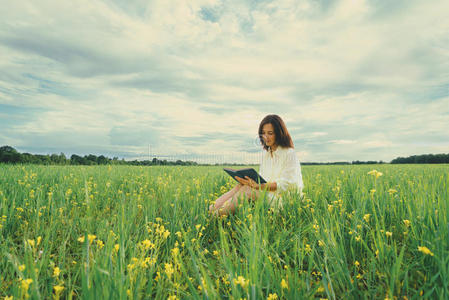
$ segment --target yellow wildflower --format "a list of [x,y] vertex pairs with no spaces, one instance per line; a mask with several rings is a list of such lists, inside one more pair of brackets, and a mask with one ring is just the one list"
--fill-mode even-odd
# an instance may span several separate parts
[[97,240],[96,243],[98,248],[101,249],[104,247],[104,243],[100,240]]
[[282,279],[281,284],[282,289],[288,289],[288,285],[286,281],[284,280],[286,279]]
[[96,235],[88,234],[88,236],[89,244],[93,244],[91,243],[96,239]]
[[55,297],[55,298],[59,299],[59,297],[61,293],[64,289],[64,286],[60,285],[56,285],[55,287],[54,285]]
[[409,220],[405,219],[403,221],[406,227],[409,227],[411,223]]
[[365,214],[363,218],[365,221],[365,222],[369,222],[371,214]]
[[53,277],[58,277],[60,274],[60,268],[59,267],[55,267],[53,271]]
[[152,249],[156,248],[155,247],[155,244],[150,241],[150,240],[147,239],[141,242],[141,243],[145,250]]
[[386,231],[385,233],[387,237],[392,237],[393,233],[392,235],[392,232]]
[[171,277],[171,276],[174,272],[174,271],[173,267],[171,263],[167,264],[169,263],[165,263],[165,272],[170,279]]
[[24,271],[26,267],[23,263],[22,265],[21,265],[18,267],[19,271]]
[[418,251],[419,251],[427,255],[435,256],[434,255],[426,246],[418,246]]
[[274,300],[278,299],[278,297],[276,293],[272,294],[273,293],[270,293],[267,298],[267,300]]
[[397,190],[393,189],[389,189],[388,191],[389,195],[393,195],[393,194],[397,193]]
[[157,271],[156,273],[156,277],[154,277],[154,281],[158,282],[161,277],[161,272]]
[[234,284],[238,284],[242,286],[242,288],[246,288],[248,285],[249,281],[247,280],[242,276],[238,276],[238,278],[236,279],[234,279]]
[[171,249],[172,254],[174,257],[178,255],[179,253],[179,248],[175,247],[176,248]]
[[29,289],[29,285],[34,281],[31,279],[24,279],[22,280],[21,281],[21,288],[25,291],[27,291]]
[[378,170],[373,170],[367,173],[368,174],[374,176],[376,179],[384,174],[381,172],[376,171]]
[[146,267],[151,266],[155,264],[156,262],[156,258],[146,257],[143,264],[145,268]]
[[309,244],[306,244],[305,249],[306,252],[310,252],[312,250]]

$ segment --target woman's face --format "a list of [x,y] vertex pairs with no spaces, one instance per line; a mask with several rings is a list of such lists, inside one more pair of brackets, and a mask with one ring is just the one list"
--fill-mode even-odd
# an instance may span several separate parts
[[262,136],[265,143],[268,147],[273,147],[276,143],[276,137],[273,126],[271,123],[266,123],[268,124],[263,125],[262,132]]

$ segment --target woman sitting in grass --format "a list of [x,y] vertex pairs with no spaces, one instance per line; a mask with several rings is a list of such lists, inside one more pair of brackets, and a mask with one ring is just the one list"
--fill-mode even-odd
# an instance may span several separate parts
[[295,152],[292,140],[283,120],[277,115],[267,115],[261,122],[258,130],[260,141],[263,146],[263,150],[262,159],[260,164],[259,173],[268,183],[259,184],[245,175],[245,178],[235,177],[239,182],[234,188],[221,196],[209,208],[209,213],[215,215],[226,215],[234,212],[240,203],[246,199],[253,201],[260,199],[267,199],[271,207],[276,208],[282,207],[282,200],[281,193],[288,190],[292,191],[296,190],[302,196],[303,183],[300,164]]

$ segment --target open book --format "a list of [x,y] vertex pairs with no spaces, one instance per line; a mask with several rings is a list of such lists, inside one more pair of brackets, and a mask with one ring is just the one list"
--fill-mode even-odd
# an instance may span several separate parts
[[232,177],[237,181],[234,176],[237,176],[243,179],[247,179],[244,177],[247,176],[252,179],[256,182],[260,184],[262,183],[266,183],[266,182],[257,172],[254,168],[247,168],[238,170],[227,168],[223,168],[224,172],[225,171]]

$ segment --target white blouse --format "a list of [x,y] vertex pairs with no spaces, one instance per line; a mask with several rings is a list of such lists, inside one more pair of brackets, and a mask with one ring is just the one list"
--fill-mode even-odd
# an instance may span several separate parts
[[299,160],[293,148],[288,148],[279,146],[270,155],[270,151],[263,150],[259,171],[260,175],[268,182],[277,182],[277,191],[270,191],[271,196],[280,196],[280,193],[289,190],[295,190],[302,195],[302,190],[304,186],[302,178],[301,168]]

